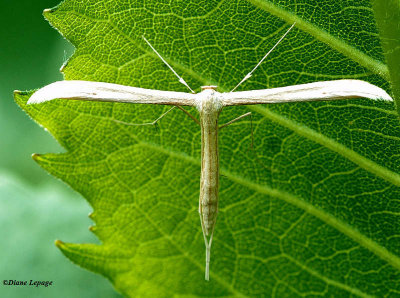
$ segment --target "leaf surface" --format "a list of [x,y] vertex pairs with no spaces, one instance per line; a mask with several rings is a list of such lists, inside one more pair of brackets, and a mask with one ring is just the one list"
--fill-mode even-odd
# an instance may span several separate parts
[[[162,119],[157,130],[152,126],[125,126],[112,120],[134,123],[150,122],[160,116],[169,107],[55,100],[41,105],[25,106],[31,92],[16,93],[16,100],[31,117],[49,130],[66,149],[66,153],[36,155],[35,160],[44,168],[82,194],[93,207],[94,232],[103,245],[57,243],[63,253],[75,263],[109,278],[117,290],[128,296],[142,297],[199,296],[213,297],[304,296],[387,296],[399,294],[400,266],[399,228],[400,224],[399,125],[393,103],[362,99],[349,101],[269,105],[225,108],[219,120],[224,123],[250,110],[254,115],[221,130],[219,139],[221,172],[219,211],[211,256],[211,282],[204,282],[204,247],[198,213],[200,158],[200,128],[180,110],[174,110]],[[216,84],[221,92],[231,90],[281,36],[293,21],[297,26],[239,90],[250,90],[345,78],[355,78],[365,80],[389,90],[389,69],[385,61],[369,1],[279,1],[119,1],[67,0],[54,9],[45,12],[45,16],[76,48],[75,54],[62,69],[66,79],[101,81],[161,90],[187,91],[141,38],[143,34],[197,93],[200,85]],[[253,130],[255,145],[251,148]]]
[[400,16],[400,1],[392,0],[383,2],[372,0],[375,18],[378,26],[383,49],[388,65],[388,71],[389,71],[393,97],[396,103],[397,111],[399,114],[400,110],[400,36],[400,28],[399,24]]

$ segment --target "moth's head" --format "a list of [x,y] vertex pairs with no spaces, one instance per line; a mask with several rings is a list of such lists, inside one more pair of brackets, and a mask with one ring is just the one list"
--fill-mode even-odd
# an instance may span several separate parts
[[208,86],[201,86],[201,90],[203,91],[208,89],[215,90],[216,90],[218,86],[214,85],[210,85]]
[[209,85],[211,86],[201,86],[201,91],[200,93],[196,95],[195,99],[196,103],[195,104],[197,108],[200,113],[209,113],[207,114],[219,112],[222,108],[223,107],[222,105],[220,93],[216,90],[217,86],[213,85]]

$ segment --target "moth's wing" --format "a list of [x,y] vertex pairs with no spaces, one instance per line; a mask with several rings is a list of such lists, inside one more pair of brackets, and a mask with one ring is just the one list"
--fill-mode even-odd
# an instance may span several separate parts
[[195,106],[195,95],[183,92],[163,91],[139,88],[109,83],[85,81],[70,81],[66,80],[52,83],[40,89],[33,94],[28,101],[28,104],[34,104],[57,99],[83,100],[90,101],[121,102],[129,103],[154,104],[170,105]]
[[336,80],[334,81],[328,81],[320,82],[276,88],[259,90],[237,92],[221,93],[223,106],[237,105],[260,104],[311,101],[338,100],[356,98],[364,98],[388,100],[393,100],[383,89],[364,81],[358,80]]

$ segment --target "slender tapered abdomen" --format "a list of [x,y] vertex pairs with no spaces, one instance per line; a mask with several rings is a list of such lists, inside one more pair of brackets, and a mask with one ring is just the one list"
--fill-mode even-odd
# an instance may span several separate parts
[[207,237],[212,233],[216,221],[218,206],[219,169],[218,146],[218,113],[202,114],[201,117],[201,132],[202,144],[201,167],[200,196],[199,203],[199,210],[204,227],[204,231]]
[[218,144],[218,120],[219,114],[222,109],[220,98],[215,91],[216,86],[205,86],[199,97],[196,105],[200,115],[201,137],[201,144],[202,148],[201,155],[201,177],[200,186],[199,209],[200,217],[206,250],[206,256],[205,279],[209,281],[209,275],[210,253],[214,228],[216,221],[218,206],[219,169]]

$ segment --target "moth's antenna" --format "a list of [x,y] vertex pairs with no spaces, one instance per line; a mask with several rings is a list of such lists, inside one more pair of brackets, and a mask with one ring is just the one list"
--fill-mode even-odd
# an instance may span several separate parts
[[235,91],[241,84],[252,76],[252,74],[266,58],[277,46],[285,37],[295,25],[297,23],[294,23],[286,32],[278,41],[268,52],[258,63],[240,82],[229,92],[231,92]]
[[144,40],[157,55],[170,69],[179,80],[179,82],[186,86],[192,93],[195,93],[185,81],[182,77],[179,76],[176,72],[167,62],[157,51],[143,35],[142,37]]

